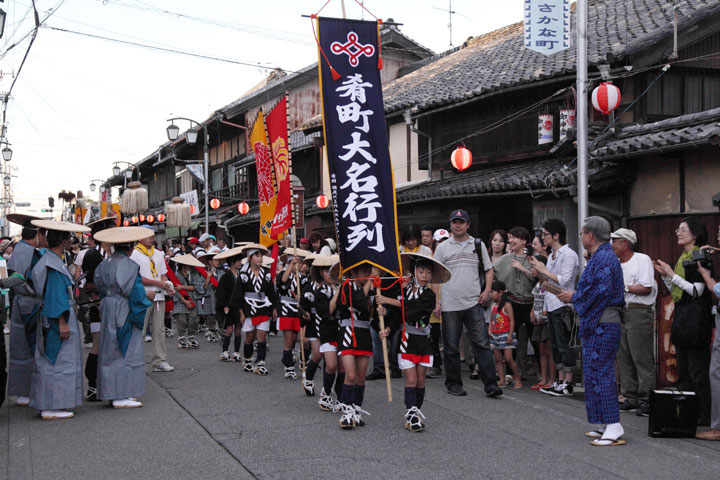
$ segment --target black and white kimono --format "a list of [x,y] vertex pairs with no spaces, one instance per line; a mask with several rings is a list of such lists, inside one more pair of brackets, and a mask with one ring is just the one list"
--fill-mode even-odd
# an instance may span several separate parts
[[231,299],[231,307],[241,309],[245,316],[244,331],[254,330],[258,326],[270,321],[274,310],[278,303],[278,296],[268,268],[261,267],[257,274],[253,273],[251,268],[241,270],[235,283]]
[[348,282],[342,285],[337,304],[338,314],[340,326],[339,330],[338,349],[342,355],[372,356],[372,341],[370,333],[370,322],[371,296],[369,291],[366,295],[363,288],[355,282]]
[[404,321],[400,341],[398,357],[398,363],[401,369],[411,368],[416,364],[431,367],[433,359],[433,351],[430,339],[430,317],[435,306],[436,296],[429,286],[423,287],[413,282],[403,290],[404,302]]

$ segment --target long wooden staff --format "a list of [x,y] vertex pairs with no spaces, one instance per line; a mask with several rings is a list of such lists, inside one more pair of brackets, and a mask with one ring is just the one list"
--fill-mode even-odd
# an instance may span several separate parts
[[[385,375],[388,398],[388,402],[392,402],[391,377],[390,379],[389,362],[388,356],[387,337],[381,338],[383,354]],[[384,315],[379,315],[379,321],[380,331],[383,331],[385,328]],[[376,289],[376,294],[377,296],[381,295],[381,291],[379,285]]]

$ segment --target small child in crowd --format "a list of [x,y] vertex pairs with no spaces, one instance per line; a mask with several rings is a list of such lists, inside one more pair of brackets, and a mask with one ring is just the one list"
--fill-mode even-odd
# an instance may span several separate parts
[[492,285],[491,298],[493,303],[490,324],[490,342],[493,349],[499,381],[498,385],[502,387],[506,385],[503,380],[505,377],[503,359],[511,371],[515,380],[514,388],[519,389],[523,387],[516,363],[513,358],[512,351],[517,345],[517,339],[514,330],[514,317],[512,305],[507,302],[506,285],[501,281],[495,280]]

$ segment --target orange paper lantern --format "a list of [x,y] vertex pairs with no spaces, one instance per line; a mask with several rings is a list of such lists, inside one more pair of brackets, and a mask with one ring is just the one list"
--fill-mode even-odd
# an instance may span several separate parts
[[244,215],[248,213],[250,208],[248,204],[246,202],[242,202],[238,204],[237,208],[238,212],[242,215]]
[[152,215],[148,215],[146,218],[147,222],[149,223],[153,223],[155,221],[155,217]]
[[127,219],[123,221],[123,226],[127,227],[128,225],[129,227],[130,223]]
[[145,221],[146,218],[145,215],[141,214],[139,216],[139,221],[141,222]]
[[460,146],[452,153],[451,158],[451,162],[454,168],[455,168],[459,171],[465,170],[471,166],[472,162],[472,154],[466,147]]
[[190,207],[190,211],[191,215],[195,213],[195,206],[191,204]]
[[210,202],[210,207],[213,209],[217,209],[220,207],[221,203],[219,199],[215,198],[213,198]]
[[316,204],[318,208],[324,209],[328,207],[329,203],[329,199],[325,195],[321,195],[316,198]]
[[131,223],[138,223],[138,218],[137,216],[133,216],[131,219]]
[[160,213],[159,215],[158,213],[157,220],[160,222],[164,222],[165,220],[165,215],[162,213]]

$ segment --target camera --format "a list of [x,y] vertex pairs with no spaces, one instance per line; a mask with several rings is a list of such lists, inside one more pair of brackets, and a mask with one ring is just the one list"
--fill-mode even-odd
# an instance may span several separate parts
[[524,255],[529,256],[527,257],[534,256],[534,251],[532,247],[528,246],[526,247],[525,247],[523,251]]
[[714,250],[708,249],[702,249],[693,251],[691,260],[687,260],[682,262],[683,267],[686,269],[697,269],[697,262],[699,262],[702,267],[709,270],[712,270],[714,265]]

